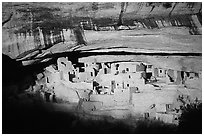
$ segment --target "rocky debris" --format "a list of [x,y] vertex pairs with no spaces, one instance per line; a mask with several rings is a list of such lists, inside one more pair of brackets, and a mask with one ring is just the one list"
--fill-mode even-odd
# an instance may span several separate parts
[[44,76],[43,73],[39,73],[37,76],[37,80],[41,80]]

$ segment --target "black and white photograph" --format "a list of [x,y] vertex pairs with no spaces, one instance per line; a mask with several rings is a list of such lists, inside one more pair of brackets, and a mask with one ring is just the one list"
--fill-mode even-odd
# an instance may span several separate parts
[[12,1],[8,2],[1,2],[2,8],[2,111],[2,134],[202,134],[202,2],[175,2],[165,2],[117,1],[91,1],[83,2],[65,1],[61,2],[55,1],[31,2]]

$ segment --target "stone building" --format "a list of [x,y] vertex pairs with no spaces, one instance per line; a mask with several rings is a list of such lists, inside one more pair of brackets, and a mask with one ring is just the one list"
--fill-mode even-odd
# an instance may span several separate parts
[[[116,108],[126,106],[128,107],[131,114],[139,114],[144,115],[145,118],[154,118],[166,122],[173,123],[177,117],[177,113],[175,113],[175,109],[182,105],[177,99],[179,95],[184,93],[187,95],[189,95],[186,89],[182,89],[175,87],[185,81],[185,86],[191,86],[190,82],[197,83],[197,79],[200,75],[198,73],[179,71],[168,69],[159,68],[151,64],[139,62],[125,62],[109,63],[87,62],[79,66],[78,64],[74,67],[71,61],[68,60],[68,58],[59,58],[57,61],[57,68],[50,66],[46,68],[46,84],[47,88],[53,90],[56,96],[66,101],[73,103],[80,103],[81,107],[87,112],[109,108]],[[157,78],[158,82],[156,80],[157,87],[153,86],[151,82],[147,83],[146,81],[151,80],[151,76]],[[195,97],[191,99],[201,98],[196,93],[190,95]],[[159,86],[160,82],[164,85]]]
[[138,62],[121,62],[117,63],[112,63],[111,66],[111,73],[115,74],[115,73],[119,72],[117,73],[134,73],[138,71],[142,71],[140,69],[140,63]]

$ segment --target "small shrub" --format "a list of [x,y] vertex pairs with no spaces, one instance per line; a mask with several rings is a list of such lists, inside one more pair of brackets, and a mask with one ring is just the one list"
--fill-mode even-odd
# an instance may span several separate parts
[[199,134],[197,133],[201,134],[202,132],[202,103],[199,103],[198,102],[194,103],[188,104],[182,108],[182,113],[180,118],[179,119],[179,133],[192,133],[190,134],[194,133]]

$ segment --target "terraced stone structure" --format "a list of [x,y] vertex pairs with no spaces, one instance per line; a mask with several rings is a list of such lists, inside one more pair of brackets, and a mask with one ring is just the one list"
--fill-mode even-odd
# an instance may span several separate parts
[[[24,127],[30,127],[27,125],[28,120],[21,121],[25,113],[19,113],[18,119],[10,115],[16,114],[22,110],[30,113],[25,115],[33,115],[33,122],[39,122],[43,124],[40,120],[47,117],[47,113],[70,113],[77,117],[91,117],[96,118],[109,117],[130,123],[134,120],[149,120],[158,121],[177,126],[181,124],[180,118],[183,114],[185,107],[202,103],[202,2],[73,2],[54,2],[44,2],[40,3],[36,2],[2,2],[2,88],[3,110],[7,114],[3,114],[5,130],[12,132],[17,132],[21,130],[16,122],[24,123]],[[50,124],[61,125],[52,115],[44,126],[35,130],[47,130],[46,126],[52,128]],[[35,116],[42,113],[35,107],[40,107],[47,112],[42,114],[41,119]],[[74,127],[77,121],[69,120]],[[134,122],[130,127],[135,127]],[[55,120],[56,124],[51,122]]]

